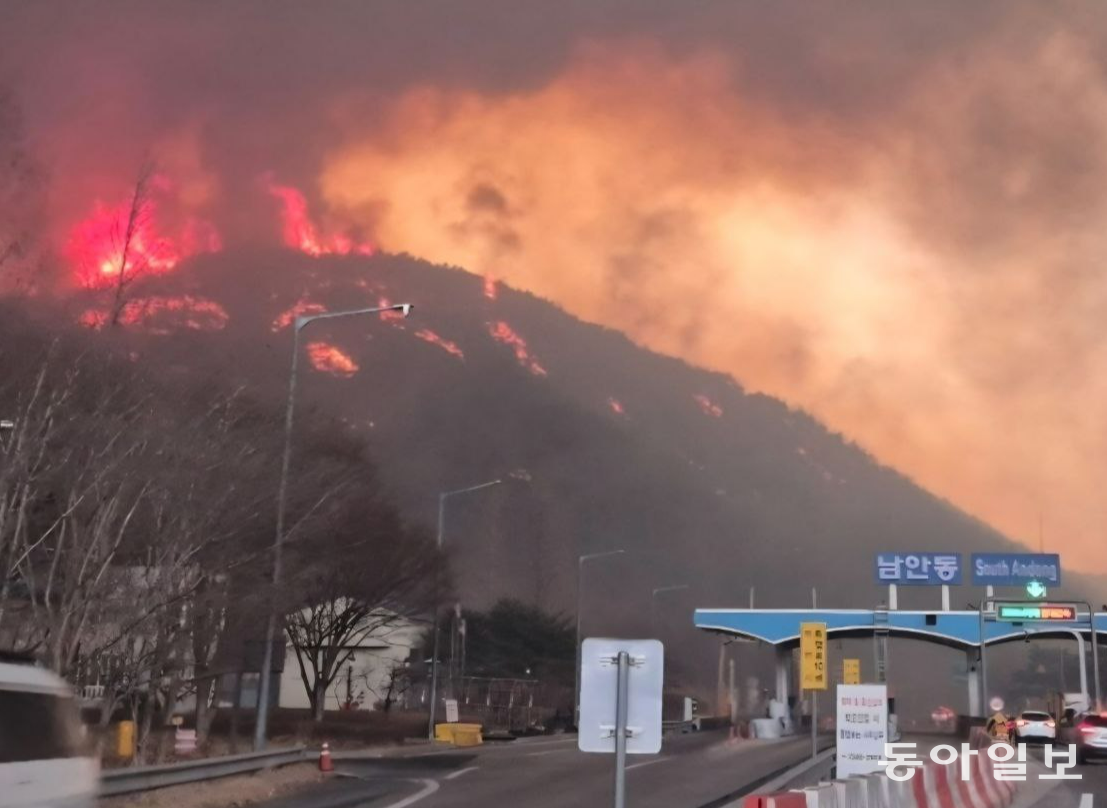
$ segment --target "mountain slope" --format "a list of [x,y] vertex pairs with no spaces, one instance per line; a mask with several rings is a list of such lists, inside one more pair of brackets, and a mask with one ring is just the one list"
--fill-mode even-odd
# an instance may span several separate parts
[[124,318],[136,349],[163,362],[169,372],[217,374],[266,396],[283,396],[288,372],[291,311],[332,310],[406,301],[417,304],[410,320],[357,318],[312,324],[303,334],[309,360],[299,386],[300,418],[309,418],[311,405],[335,412],[369,434],[386,480],[411,517],[433,523],[439,493],[522,470],[531,478],[450,502],[446,534],[465,603],[481,606],[508,594],[562,609],[573,608],[577,555],[612,548],[627,549],[627,556],[596,563],[587,570],[589,606],[642,625],[654,586],[689,583],[692,591],[672,597],[672,606],[745,604],[749,585],[756,585],[758,606],[807,604],[814,585],[822,602],[845,606],[871,605],[881,597],[872,580],[872,553],[882,549],[966,551],[1010,546],[1003,536],[925,492],[801,412],[765,396],[745,393],[735,381],[638,348],[619,333],[581,322],[534,296],[486,284],[477,276],[399,256],[311,258],[282,251],[251,251],[205,256],[137,287]]

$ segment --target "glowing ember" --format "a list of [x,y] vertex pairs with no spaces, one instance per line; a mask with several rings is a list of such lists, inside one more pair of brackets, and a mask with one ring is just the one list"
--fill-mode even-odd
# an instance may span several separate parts
[[533,357],[524,339],[520,336],[503,320],[488,324],[489,332],[493,339],[511,347],[519,364],[535,375],[542,376],[548,376],[547,372]]
[[613,412],[618,415],[625,415],[625,409],[621,402],[612,397],[608,397],[608,405]]
[[[229,320],[229,315],[221,305],[214,301],[189,295],[184,295],[176,297],[151,296],[132,299],[125,304],[119,313],[118,322],[125,326],[136,327],[153,334],[168,334],[181,328],[202,331],[222,330]],[[107,310],[88,309],[79,316],[78,321],[83,326],[97,330],[105,326],[111,320]]]
[[117,284],[122,273],[125,280],[144,274],[161,274],[172,270],[182,259],[197,253],[219,251],[222,246],[219,234],[210,223],[190,217],[175,235],[170,235],[162,230],[157,214],[157,205],[153,199],[145,199],[133,217],[129,240],[127,232],[132,213],[131,201],[126,201],[110,207],[100,201],[96,202],[90,215],[75,225],[70,234],[65,252],[81,284],[88,288],[102,288]]
[[359,367],[351,357],[332,344],[320,341],[315,341],[307,344],[306,348],[310,362],[316,370],[329,373],[336,376],[348,378],[358,371]]
[[422,329],[414,333],[416,337],[439,347],[448,353],[464,360],[464,353],[456,343],[444,339],[434,332],[428,329]]
[[489,276],[484,276],[483,285],[483,291],[484,297],[490,300],[496,300],[498,295],[497,281],[493,277]]
[[723,414],[722,408],[713,402],[705,395],[699,394],[692,396],[705,414],[719,419]]
[[353,254],[370,255],[375,252],[373,245],[367,242],[358,242],[346,234],[328,235],[322,234],[318,226],[311,219],[304,196],[297,188],[277,184],[270,179],[267,184],[268,192],[281,202],[282,236],[285,244],[312,256],[319,256],[332,254],[343,255]]
[[293,306],[281,313],[272,321],[271,329],[274,333],[290,326],[296,317],[309,314],[316,314],[325,311],[325,307],[319,304],[309,302],[304,298],[300,298]]

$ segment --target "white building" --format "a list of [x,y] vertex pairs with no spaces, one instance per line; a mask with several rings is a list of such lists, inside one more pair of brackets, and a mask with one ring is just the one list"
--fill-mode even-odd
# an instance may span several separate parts
[[[347,709],[347,704],[358,710],[372,710],[387,697],[392,686],[391,699],[402,702],[403,670],[412,650],[418,643],[424,625],[404,618],[389,619],[387,626],[377,629],[343,649],[350,654],[326,692],[325,711]],[[303,681],[295,647],[290,642],[286,642],[284,667],[280,682],[278,704],[280,708],[310,709],[310,701]],[[309,665],[306,671],[310,680],[312,671]]]

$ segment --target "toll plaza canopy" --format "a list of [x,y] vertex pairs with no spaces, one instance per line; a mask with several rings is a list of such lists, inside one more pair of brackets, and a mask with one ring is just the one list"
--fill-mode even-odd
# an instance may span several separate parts
[[[1084,654],[1084,638],[1092,635],[1087,610],[1069,609],[1066,613],[1075,616],[1076,620],[988,620],[983,622],[983,644],[981,634],[981,614],[977,611],[918,611],[835,609],[696,609],[694,616],[696,628],[764,642],[775,647],[776,663],[776,699],[787,704],[792,687],[793,651],[799,644],[801,622],[825,623],[828,637],[903,637],[933,642],[962,650],[966,655],[967,669],[977,674],[968,678],[969,715],[981,715],[985,701],[981,696],[984,688],[981,646],[1038,637],[1078,638]],[[1107,614],[1095,613],[1094,620],[1097,638],[1107,631]]]
[[[801,622],[825,623],[829,637],[865,637],[879,633],[931,641],[957,648],[975,648],[981,644],[980,616],[977,611],[923,611],[832,609],[696,609],[693,619],[697,628],[739,636],[786,648],[798,645]],[[1044,637],[1072,637],[1075,631],[1090,638],[1090,625],[1086,611],[1081,611],[1076,621],[988,621],[984,623],[985,641],[987,645],[1024,639],[1029,635]],[[1107,613],[1094,614],[1097,635],[1107,634]]]

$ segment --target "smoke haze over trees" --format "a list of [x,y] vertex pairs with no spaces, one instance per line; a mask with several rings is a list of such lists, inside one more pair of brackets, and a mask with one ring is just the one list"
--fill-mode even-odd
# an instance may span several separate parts
[[278,593],[270,592],[269,575],[281,430],[277,409],[234,387],[182,382],[122,347],[117,329],[101,334],[57,326],[58,311],[25,300],[21,308],[6,302],[0,310],[0,411],[14,426],[0,433],[0,648],[30,653],[78,685],[102,686],[102,723],[123,707],[138,721],[140,751],[155,721],[166,723],[185,694],[199,695],[198,726],[203,736],[218,675],[242,670],[244,643],[257,639],[270,601],[284,614],[324,598],[355,597],[369,609],[421,616],[426,610],[425,579],[439,559],[425,533],[407,528],[379,487],[362,443],[334,420],[317,414],[298,429],[286,551],[292,562]]

